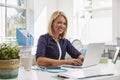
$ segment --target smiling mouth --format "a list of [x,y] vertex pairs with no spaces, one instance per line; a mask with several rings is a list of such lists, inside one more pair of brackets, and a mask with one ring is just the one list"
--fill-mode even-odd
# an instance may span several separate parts
[[65,30],[61,29],[58,29],[58,30],[63,32]]

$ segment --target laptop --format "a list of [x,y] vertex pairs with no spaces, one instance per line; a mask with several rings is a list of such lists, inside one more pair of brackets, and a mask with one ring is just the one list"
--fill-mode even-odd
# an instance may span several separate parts
[[87,50],[86,55],[85,55],[83,64],[81,66],[69,65],[62,65],[62,67],[66,67],[75,68],[83,68],[93,66],[99,64],[101,56],[105,47],[105,43],[90,43],[89,45],[88,43]]

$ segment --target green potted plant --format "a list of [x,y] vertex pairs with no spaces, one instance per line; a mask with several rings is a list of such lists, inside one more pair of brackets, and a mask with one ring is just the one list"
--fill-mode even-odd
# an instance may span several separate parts
[[18,76],[18,72],[20,61],[20,55],[19,57],[20,48],[16,45],[13,46],[9,44],[9,45],[5,43],[1,43],[0,46],[0,79],[9,79],[16,78]]

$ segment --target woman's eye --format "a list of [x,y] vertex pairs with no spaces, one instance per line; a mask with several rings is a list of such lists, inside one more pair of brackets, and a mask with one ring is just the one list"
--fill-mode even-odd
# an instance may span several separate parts
[[63,22],[58,22],[56,23],[61,24]]
[[66,23],[64,22],[58,22],[56,23],[66,25]]
[[65,23],[61,23],[66,26],[66,23],[64,22]]

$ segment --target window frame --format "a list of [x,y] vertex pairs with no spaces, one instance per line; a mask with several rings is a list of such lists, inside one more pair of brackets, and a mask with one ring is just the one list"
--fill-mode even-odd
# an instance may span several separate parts
[[[7,29],[6,28],[7,28],[7,8],[22,9],[22,10],[25,10],[26,12],[25,14],[26,15],[25,24],[27,28],[27,11],[28,11],[28,8],[27,8],[27,0],[24,0],[24,6],[19,6],[19,5],[17,6],[17,5],[11,5],[11,4],[8,4],[5,2],[5,3],[0,3],[0,7],[4,7],[5,8],[5,15],[4,18],[5,18],[5,24],[4,24],[5,26],[3,26],[4,28],[2,28],[2,30],[0,30],[1,31],[5,33],[3,35],[0,35],[0,39],[2,40],[0,42],[5,42],[10,40],[13,40],[16,39],[16,36],[11,36],[11,37],[9,37],[7,36]],[[4,31],[3,31],[4,30]]]

